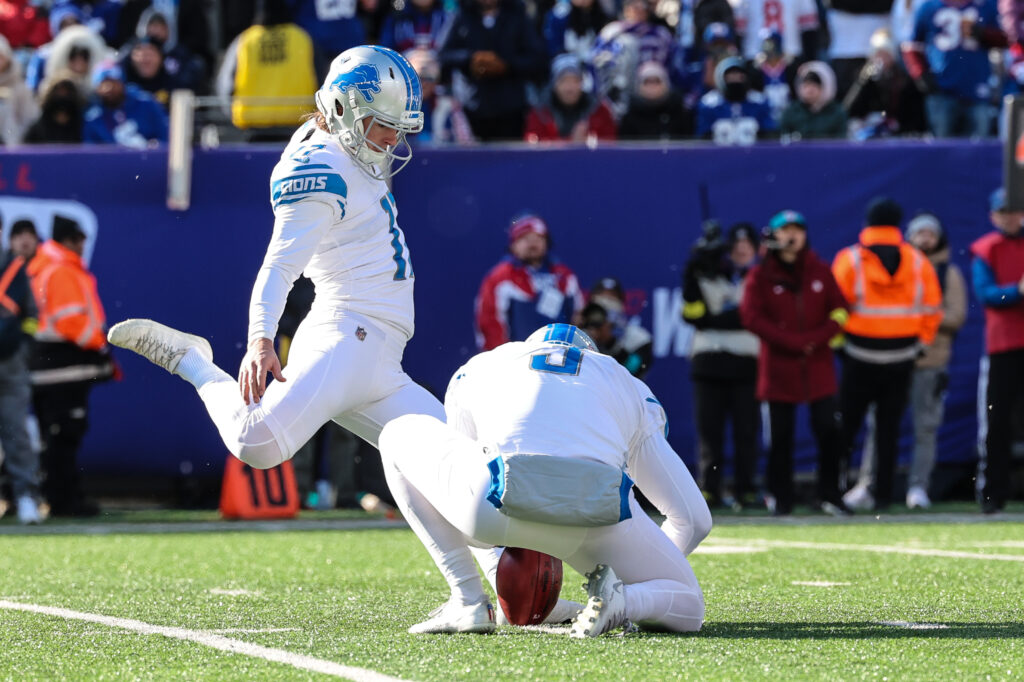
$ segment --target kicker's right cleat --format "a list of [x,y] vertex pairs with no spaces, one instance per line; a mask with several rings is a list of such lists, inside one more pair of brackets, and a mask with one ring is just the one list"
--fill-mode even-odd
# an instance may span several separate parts
[[129,319],[114,325],[108,332],[108,341],[113,345],[133,351],[175,375],[181,360],[188,351],[193,348],[208,360],[212,361],[212,349],[208,341],[202,337],[182,332],[149,319]]
[[468,632],[485,634],[493,632],[496,626],[493,606],[485,601],[478,604],[468,605],[461,605],[454,601],[450,601],[431,612],[427,620],[410,627],[407,632],[414,634],[448,634]]
[[626,607],[623,582],[619,580],[610,566],[598,564],[594,571],[586,574],[588,581],[586,587],[588,594],[588,601],[584,609],[573,621],[570,636],[574,638],[597,637],[629,623],[625,611]]

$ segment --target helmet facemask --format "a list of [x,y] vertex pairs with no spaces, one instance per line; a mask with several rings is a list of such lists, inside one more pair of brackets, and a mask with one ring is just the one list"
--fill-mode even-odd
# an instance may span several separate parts
[[[322,101],[323,91],[318,91],[315,96],[318,107],[325,117],[329,132],[335,136],[356,162],[368,175],[378,180],[386,180],[401,171],[412,158],[412,150],[406,139],[406,135],[420,132],[423,127],[423,114],[419,111],[403,111],[398,120],[375,109],[363,100],[354,88],[345,93],[333,92],[333,106],[324,106],[330,103]],[[375,126],[383,126],[397,132],[395,145],[383,147],[369,139]]]

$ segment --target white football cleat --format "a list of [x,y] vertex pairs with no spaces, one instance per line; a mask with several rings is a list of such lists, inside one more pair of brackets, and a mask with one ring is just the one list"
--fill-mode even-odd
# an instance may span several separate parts
[[412,626],[407,631],[412,634],[446,634],[467,632],[484,634],[493,632],[496,626],[493,606],[487,601],[472,605],[461,605],[454,601],[450,601],[431,612],[427,620]]
[[29,495],[22,495],[17,502],[17,513],[20,524],[38,524],[42,522],[42,518],[40,514],[38,506],[34,498]]
[[859,483],[845,493],[842,498],[844,503],[851,509],[860,510],[870,510],[874,508],[875,501],[867,485],[862,485]]
[[931,501],[925,489],[920,486],[914,486],[909,488],[906,497],[906,506],[910,509],[918,508],[927,509],[931,507]]
[[588,594],[588,602],[585,608],[573,621],[570,637],[575,638],[597,637],[614,629],[629,625],[625,610],[624,586],[609,565],[598,564],[594,571],[586,574],[588,581],[586,587]]
[[108,332],[108,341],[113,345],[134,351],[159,366],[172,373],[176,373],[181,360],[188,351],[193,348],[208,360],[212,362],[212,349],[208,341],[202,337],[182,332],[149,319],[129,319],[114,325]]

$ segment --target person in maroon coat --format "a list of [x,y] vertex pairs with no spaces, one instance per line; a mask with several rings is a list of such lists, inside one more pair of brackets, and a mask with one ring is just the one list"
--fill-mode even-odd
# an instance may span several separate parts
[[818,503],[823,511],[837,515],[850,513],[840,497],[840,459],[842,448],[837,391],[832,345],[839,336],[847,315],[847,304],[834,279],[829,266],[808,248],[805,217],[796,211],[782,211],[774,216],[765,230],[768,253],[763,262],[752,270],[748,277],[740,311],[742,324],[761,339],[758,367],[758,398],[769,404],[771,441],[767,467],[768,489],[775,502],[775,515],[790,514],[793,504],[793,464],[795,409],[799,403],[808,403],[812,427],[818,447]]

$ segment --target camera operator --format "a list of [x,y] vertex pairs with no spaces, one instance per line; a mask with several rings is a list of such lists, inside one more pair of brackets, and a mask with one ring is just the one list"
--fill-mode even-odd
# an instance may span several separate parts
[[725,420],[731,419],[734,448],[734,478],[732,506],[755,505],[756,499],[753,479],[756,467],[759,424],[759,406],[754,394],[759,346],[757,338],[742,326],[739,314],[744,278],[756,259],[757,235],[750,223],[738,223],[730,229],[726,239],[722,238],[720,225],[710,221],[704,224],[704,234],[694,247],[683,276],[683,318],[695,328],[691,349],[691,365],[700,466],[701,487],[710,506],[726,506],[722,488]]
[[597,345],[600,352],[612,356],[634,376],[641,379],[646,375],[653,359],[653,339],[649,331],[641,326],[637,319],[630,319],[627,314],[624,288],[617,279],[610,277],[601,278],[591,289],[589,302],[580,313],[579,325]]
[[793,463],[795,411],[800,402],[808,405],[811,425],[818,448],[817,503],[822,510],[834,514],[847,514],[839,489],[842,438],[837,397],[837,384],[831,345],[838,343],[848,307],[828,265],[807,246],[807,222],[801,213],[786,210],[776,214],[765,229],[763,242],[768,252],[762,263],[754,268],[748,277],[740,311],[743,324],[761,339],[757,391],[759,399],[769,403],[771,441],[767,465],[768,490],[775,504],[769,504],[775,515],[788,515],[793,507]]

